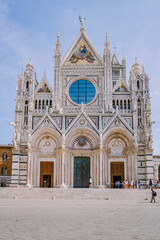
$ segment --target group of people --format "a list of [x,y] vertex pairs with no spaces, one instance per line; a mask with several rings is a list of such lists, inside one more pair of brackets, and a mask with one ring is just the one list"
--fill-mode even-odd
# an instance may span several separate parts
[[[121,188],[133,188],[131,189],[137,188],[141,189],[141,183],[139,179],[139,181],[135,181],[135,183],[133,180],[129,181],[126,180],[122,182],[121,181],[117,181],[111,186],[110,182],[106,182],[106,187],[111,188],[111,187],[118,188],[118,189]],[[146,188],[150,188],[151,190],[151,202],[150,200],[151,204],[153,201],[154,203],[156,202],[155,198],[157,195],[157,193],[153,190],[153,186],[151,178],[148,182],[147,180],[147,184]],[[90,178],[89,185],[90,188],[92,188],[92,178]],[[156,187],[158,183],[156,180],[154,186],[156,188],[158,187]]]
[[156,180],[154,184],[153,184],[151,179],[147,181],[146,188],[156,188],[156,189],[160,188],[160,182]]
[[126,181],[121,182],[123,181],[117,181],[113,183],[107,182],[106,183],[106,187],[109,188],[119,188],[117,189],[122,188],[130,188],[134,189],[135,188],[139,188],[140,190],[141,186],[140,179],[139,181],[135,181],[131,180],[132,181],[124,180]]

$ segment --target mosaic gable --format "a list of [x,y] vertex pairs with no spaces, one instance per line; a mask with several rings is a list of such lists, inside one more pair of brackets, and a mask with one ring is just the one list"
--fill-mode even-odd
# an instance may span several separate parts
[[121,92],[125,93],[123,92],[128,93],[129,92],[127,88],[123,82],[121,81],[118,85],[118,86],[115,90],[114,92],[117,93],[123,93]]
[[37,92],[38,93],[51,93],[50,89],[48,88],[50,87],[48,87],[46,82],[43,82]]
[[82,39],[77,46],[73,51],[69,59],[66,64],[68,65],[73,64],[83,65],[90,64],[88,65],[92,64],[96,64],[96,65],[98,64],[98,60],[96,58],[94,54],[85,41]]

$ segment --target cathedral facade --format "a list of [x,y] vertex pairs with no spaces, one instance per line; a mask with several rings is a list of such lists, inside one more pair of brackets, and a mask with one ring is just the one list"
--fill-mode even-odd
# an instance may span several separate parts
[[116,55],[111,53],[107,34],[104,49],[103,60],[86,35],[84,27],[82,22],[80,33],[63,59],[61,55],[61,48],[59,36],[58,34],[54,52],[54,74],[53,89],[49,84],[44,73],[42,81],[38,83],[34,69],[30,61],[26,66],[26,70],[19,75],[17,79],[15,116],[15,123],[13,139],[12,177],[11,184],[14,186],[24,185],[32,187],[88,187],[92,177],[92,187],[102,187],[106,186],[106,182],[113,184],[117,181],[132,180],[136,181],[140,180],[143,185],[150,179],[154,180],[152,137],[151,106],[150,101],[149,78],[136,60],[131,69],[128,82],[126,78],[126,61],[124,57],[120,63]]

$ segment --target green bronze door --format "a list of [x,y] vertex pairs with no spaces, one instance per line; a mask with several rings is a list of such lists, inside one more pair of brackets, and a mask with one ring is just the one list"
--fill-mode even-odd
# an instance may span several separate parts
[[77,188],[87,188],[89,187],[90,171],[90,157],[74,157],[74,187]]

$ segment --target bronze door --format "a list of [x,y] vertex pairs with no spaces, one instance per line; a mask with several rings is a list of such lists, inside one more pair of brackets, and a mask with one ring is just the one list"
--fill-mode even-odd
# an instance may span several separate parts
[[90,171],[90,157],[75,157],[74,160],[74,187],[77,188],[87,188],[89,187]]

